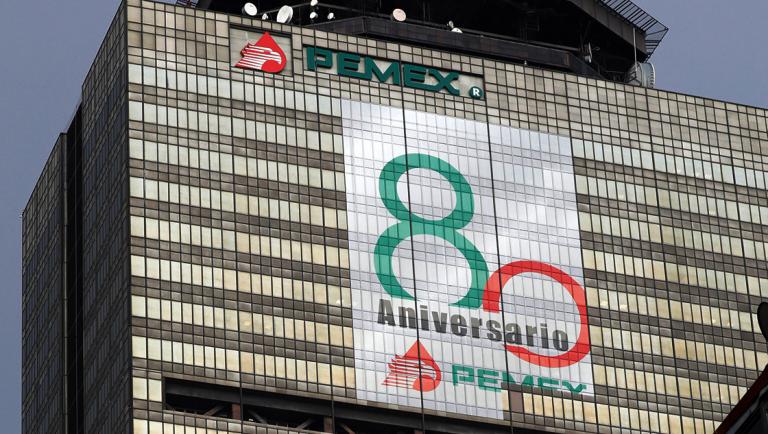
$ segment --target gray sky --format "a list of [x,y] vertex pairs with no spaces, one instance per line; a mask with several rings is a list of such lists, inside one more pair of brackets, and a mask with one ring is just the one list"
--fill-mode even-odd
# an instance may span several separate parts
[[768,0],[633,0],[640,6],[668,27],[670,31],[651,60],[657,67],[657,88],[755,106],[768,108],[768,56],[766,50],[768,35],[765,31],[765,21],[768,17]]
[[[0,131],[0,199],[5,205],[0,211],[0,275],[4,275],[3,300],[0,304],[0,402],[0,416],[6,433],[20,431],[21,250],[20,245],[21,213],[58,133],[67,127],[79,98],[81,84],[118,4],[119,0],[81,0],[65,2],[49,0],[5,0],[6,6],[0,17]],[[768,40],[762,24],[768,16],[768,3],[764,0],[635,0],[638,4],[672,29],[652,59],[657,67],[659,88],[768,108],[768,57],[765,53]]]

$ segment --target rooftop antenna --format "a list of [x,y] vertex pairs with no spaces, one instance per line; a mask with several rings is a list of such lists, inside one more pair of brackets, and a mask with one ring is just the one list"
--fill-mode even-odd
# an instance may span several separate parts
[[292,7],[288,5],[284,5],[279,9],[276,20],[282,24],[289,24],[293,17],[293,12],[294,12]]
[[241,10],[242,14],[247,16],[254,17],[256,16],[258,11],[256,6],[253,3],[249,2],[247,3],[245,3],[245,4]]
[[637,58],[636,39],[636,29],[633,25],[632,31],[633,29],[633,47],[634,63],[637,64]]
[[406,13],[403,9],[397,8],[392,11],[391,16],[392,19],[398,22],[403,22],[407,19]]
[[654,88],[656,83],[656,71],[654,65],[648,62],[639,63],[637,59],[636,38],[636,30],[633,26],[633,52],[634,62],[626,76],[625,82],[631,84],[648,88]]
[[311,0],[310,3],[310,13],[309,17],[312,22],[314,22],[319,16],[318,9],[318,5],[319,1],[317,0]]
[[592,44],[589,42],[585,45],[584,50],[584,60],[589,63],[592,63],[594,58],[593,53],[593,51],[598,51],[597,49],[593,50]]

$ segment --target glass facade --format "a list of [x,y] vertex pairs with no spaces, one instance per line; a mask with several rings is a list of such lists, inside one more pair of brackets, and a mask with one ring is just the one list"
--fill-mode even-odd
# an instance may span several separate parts
[[57,142],[49,158],[25,208],[22,232],[23,236],[22,257],[23,270],[22,275],[24,289],[22,303],[23,315],[22,348],[22,408],[23,432],[56,432],[63,423],[64,404],[61,400],[65,367],[63,360],[54,355],[63,353],[64,331],[63,311],[60,307],[65,300],[61,277],[63,273],[64,241],[63,225],[64,205],[59,194],[63,186],[64,168],[64,151],[66,139],[62,137]]
[[[133,434],[240,432],[279,432],[247,397],[258,392],[327,404],[326,432],[346,424],[340,409],[352,406],[419,416],[424,432],[447,432],[427,423],[434,418],[509,431],[510,427],[556,432],[712,432],[768,362],[754,313],[767,292],[768,217],[768,118],[765,110],[430,49],[342,35],[159,3],[128,0],[113,24],[104,53],[83,89],[83,312],[85,432],[105,432],[131,418]],[[306,68],[307,46],[461,72],[484,84],[482,100],[368,80]],[[276,74],[234,68],[238,29],[253,36],[268,31],[281,38],[290,67]],[[192,399],[179,400],[193,385],[232,405],[208,410]],[[309,424],[290,432],[318,432],[324,428]],[[224,399],[227,391],[236,391],[236,401]],[[25,225],[25,246],[34,237]]]
[[22,340],[23,432],[48,433],[77,432],[130,432],[131,373],[127,209],[127,119],[126,14],[124,4],[118,10],[84,81],[80,105],[67,131],[61,134],[23,214],[23,335]]
[[82,281],[77,283],[82,287],[82,301],[78,311],[82,316],[83,325],[82,330],[82,428],[84,432],[123,432],[130,423],[130,405],[131,393],[130,332],[128,246],[127,137],[126,29],[125,6],[120,6],[84,83],[80,108],[82,114],[81,153],[79,163],[82,191],[79,198],[82,229],[77,241],[81,243]]

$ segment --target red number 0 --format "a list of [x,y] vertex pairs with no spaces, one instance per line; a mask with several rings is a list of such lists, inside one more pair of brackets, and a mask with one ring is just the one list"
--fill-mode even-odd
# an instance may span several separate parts
[[536,261],[516,261],[503,266],[492,275],[486,285],[483,296],[483,309],[488,312],[496,313],[500,311],[501,290],[512,277],[524,273],[532,273],[545,275],[560,283],[571,295],[578,309],[580,320],[580,331],[575,345],[566,352],[555,356],[547,356],[534,353],[523,347],[515,345],[506,345],[506,349],[524,361],[544,367],[553,368],[562,368],[576,363],[585,357],[589,352],[590,347],[586,306],[586,296],[585,291],[578,282],[565,272],[551,265]]

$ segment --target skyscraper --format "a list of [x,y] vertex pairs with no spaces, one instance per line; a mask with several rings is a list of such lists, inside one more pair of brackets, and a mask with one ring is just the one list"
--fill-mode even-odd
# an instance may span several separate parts
[[334,0],[288,6],[266,0],[240,12],[245,2],[206,1],[182,5],[126,0],[120,7],[83,85],[82,100],[70,127],[58,139],[23,215],[23,431],[46,433],[351,433],[712,432],[768,362],[753,313],[768,292],[766,154],[768,128],[766,110],[654,89],[649,58],[667,29],[630,2],[554,0],[535,5],[514,1],[463,2]]

